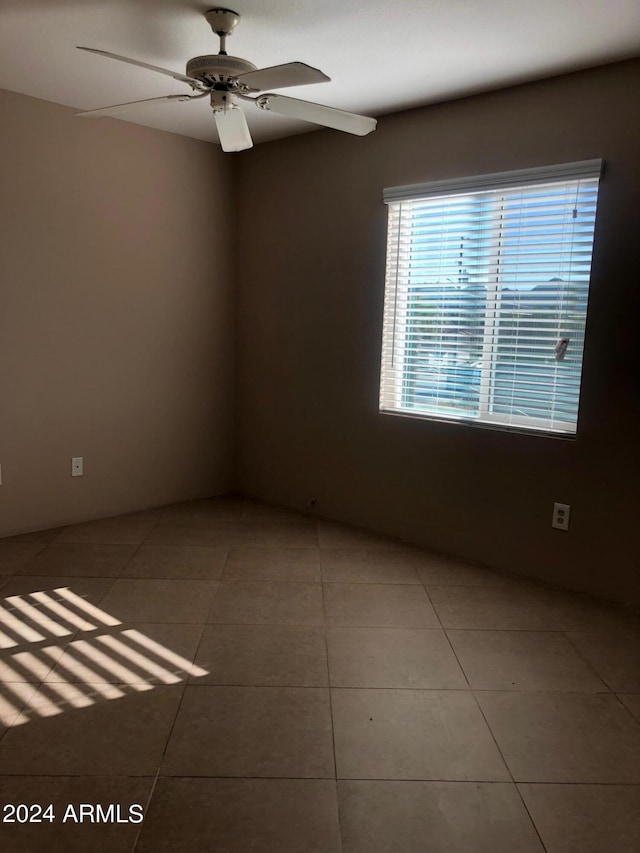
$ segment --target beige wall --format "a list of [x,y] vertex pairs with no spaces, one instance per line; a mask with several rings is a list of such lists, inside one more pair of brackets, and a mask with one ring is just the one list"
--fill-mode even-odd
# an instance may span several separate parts
[[[262,145],[239,160],[239,230],[249,237],[239,255],[238,329],[238,414],[240,429],[237,486],[250,494],[293,507],[316,495],[320,514],[380,530],[436,549],[621,601],[640,603],[639,482],[638,425],[640,412],[638,247],[640,236],[640,62],[630,62],[383,118],[376,133],[361,139],[325,131]],[[603,157],[607,168],[601,187],[586,346],[579,438],[569,441],[382,416],[377,412],[386,222],[381,190],[388,186],[585,159]],[[553,501],[572,504],[571,532],[552,531],[550,524]]]
[[[11,93],[0,92],[0,459],[4,484],[0,488],[0,536],[227,491],[232,482],[233,334],[234,330],[233,273],[229,239],[232,229],[233,176],[225,156],[213,145],[112,120],[80,120],[70,109]],[[70,478],[70,457],[85,456],[85,477]]]

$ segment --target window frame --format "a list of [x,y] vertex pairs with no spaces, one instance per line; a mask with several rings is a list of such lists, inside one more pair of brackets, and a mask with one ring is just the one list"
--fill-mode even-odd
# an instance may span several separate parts
[[[412,240],[403,247],[398,236],[395,257],[389,252],[389,241],[395,217],[396,232],[400,233],[400,221],[402,217],[402,203],[485,191],[497,193],[496,200],[504,206],[508,200],[508,193],[516,189],[527,190],[535,186],[584,178],[594,180],[599,184],[604,165],[601,159],[500,173],[389,188],[384,190],[384,201],[388,205],[387,248],[385,269],[384,307],[380,381],[379,413],[421,420],[469,425],[481,428],[495,429],[575,440],[578,429],[584,355],[584,347],[580,357],[580,377],[577,390],[577,409],[575,423],[557,418],[544,418],[510,413],[507,419],[491,411],[492,379],[498,364],[499,323],[502,279],[499,263],[492,259],[487,277],[487,301],[485,308],[478,413],[466,416],[459,413],[431,412],[408,408],[405,403],[406,366],[389,377],[385,371],[385,350],[389,325],[391,325],[391,369],[399,357],[404,365],[407,359],[410,299],[398,299],[398,288],[406,287],[397,271],[403,267],[408,268],[414,251]],[[498,244],[504,233],[498,217],[492,216],[490,229]],[[587,299],[583,314],[586,322],[591,276],[590,271],[586,287]],[[591,256],[593,256],[597,210],[593,213],[594,233],[591,244]],[[393,321],[388,321],[388,303],[393,304]],[[495,298],[488,299],[489,287]],[[398,335],[405,337],[403,341],[397,342]],[[565,429],[570,422],[572,429]]]

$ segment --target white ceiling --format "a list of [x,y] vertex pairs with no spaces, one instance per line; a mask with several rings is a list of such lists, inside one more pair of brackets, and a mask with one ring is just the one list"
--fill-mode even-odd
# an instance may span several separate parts
[[[243,18],[227,45],[229,54],[240,56],[261,67],[298,60],[319,68],[331,77],[333,82],[288,90],[286,94],[374,116],[494,88],[640,55],[640,1],[632,0],[360,0],[228,0]],[[148,71],[77,51],[76,44],[99,48],[182,72],[189,57],[217,52],[217,40],[201,13],[215,5],[215,0],[0,0],[0,87],[84,110],[128,101],[190,91],[187,86]],[[128,121],[209,141],[218,139],[207,98],[193,103],[167,103],[126,113]],[[313,125],[274,116],[247,105],[245,110],[255,142],[316,129]]]

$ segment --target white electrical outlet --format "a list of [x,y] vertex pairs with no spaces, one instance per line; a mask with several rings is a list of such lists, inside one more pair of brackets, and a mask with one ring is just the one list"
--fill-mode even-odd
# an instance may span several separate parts
[[556,502],[554,504],[552,520],[552,527],[564,531],[568,531],[569,527],[570,509],[570,505]]
[[83,476],[83,457],[73,457],[71,460],[71,473],[72,477]]

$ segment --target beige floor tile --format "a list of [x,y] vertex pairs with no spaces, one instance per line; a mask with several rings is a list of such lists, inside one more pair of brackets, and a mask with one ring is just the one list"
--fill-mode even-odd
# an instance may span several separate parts
[[406,550],[406,543],[379,535],[373,532],[333,522],[318,521],[318,528],[319,543],[321,548],[336,549],[377,550],[385,549],[398,550]]
[[182,518],[178,522],[170,521],[162,521],[157,524],[145,539],[144,545],[166,545],[212,547],[231,547],[237,540],[240,525],[232,522],[220,522],[196,524],[190,524]]
[[46,546],[42,543],[16,542],[4,541],[0,540],[0,575],[11,575],[23,567],[26,563],[40,552]]
[[176,514],[168,514],[164,512],[157,518],[157,528],[166,531],[175,528],[180,531],[191,531],[193,535],[205,534],[209,531],[222,534],[231,532],[235,535],[240,527],[241,523],[239,514],[215,514],[203,511],[195,511]]
[[629,610],[624,608],[606,604],[586,596],[549,590],[548,594],[554,597],[555,605],[563,616],[565,631],[608,633],[619,636],[637,640],[640,636],[640,618]]
[[325,635],[324,628],[315,626],[281,625],[206,625],[196,660],[198,666],[207,671],[207,675],[191,680],[206,684],[324,687],[328,684]]
[[[107,851],[111,853],[130,853],[140,828],[140,823],[126,823],[130,818],[137,819],[138,809],[130,811],[130,807],[139,804],[145,814],[154,778],[86,777],[5,776],[0,781],[1,798],[3,803],[39,804],[43,812],[50,803],[53,807],[54,821],[3,824],[0,833],[4,850],[11,853],[86,853],[90,851]],[[96,816],[98,803],[108,821],[91,823],[88,811],[82,822],[73,817],[80,815],[79,804],[90,804]],[[31,813],[34,817],[39,813],[32,809]],[[115,807],[108,812],[111,803]]]
[[56,664],[46,678],[46,682],[95,683],[120,683],[177,684],[187,681],[192,674],[195,681],[200,682],[201,667],[194,668],[193,663],[203,629],[201,624],[128,623],[102,632],[80,633],[67,646]]
[[640,632],[637,637],[595,632],[572,632],[567,634],[568,638],[614,692],[640,692]]
[[40,552],[17,572],[21,575],[44,575],[102,577],[117,577],[135,551],[135,546],[114,544],[57,543],[53,543]]
[[618,694],[618,698],[636,719],[640,723],[640,694]]
[[427,586],[481,586],[485,587],[504,586],[513,583],[517,584],[519,580],[455,558],[426,552],[417,562],[418,571],[421,581]]
[[637,853],[640,849],[640,786],[519,784],[519,788],[548,853]]
[[225,546],[216,546],[210,547],[198,546],[142,545],[127,565],[122,573],[122,577],[154,578],[165,579],[218,580],[222,573],[229,549]]
[[248,522],[263,521],[291,523],[292,522],[315,522],[313,516],[301,510],[296,510],[258,502],[250,500],[245,500],[243,505],[242,516],[242,520]]
[[275,522],[263,520],[242,522],[236,540],[236,544],[243,547],[292,548],[318,548],[318,537],[315,523],[309,521],[293,522]]
[[136,510],[116,516],[112,518],[127,519],[151,520],[158,521],[161,519],[162,507],[156,507],[158,506]]
[[68,526],[56,537],[55,542],[60,543],[120,544],[136,545],[141,543],[157,522],[152,518],[143,516],[141,517],[135,516],[120,516],[96,520]]
[[327,623],[331,625],[379,627],[391,627],[440,628],[440,623],[422,587],[417,585],[369,584],[328,584],[324,585],[325,606]]
[[340,853],[340,844],[335,782],[327,780],[265,779],[166,779],[160,778],[135,853],[178,853],[225,853]]
[[322,549],[321,554],[323,582],[366,583],[417,584],[421,582],[415,567],[415,558],[411,552],[393,551],[370,551],[351,549]]
[[272,580],[318,582],[321,578],[319,549],[305,548],[261,548],[235,547],[230,550],[224,572],[224,580]]
[[474,781],[508,781],[510,777],[472,694],[462,691],[367,690],[332,688],[332,702],[338,779],[396,779]]
[[[21,713],[29,713],[30,721],[8,729],[0,743],[0,775],[69,775],[124,776],[155,775],[182,695],[182,687],[156,687],[144,692],[136,692],[133,687],[108,685],[112,698],[105,697],[105,685],[85,685],[81,690],[75,685],[69,685],[67,701],[62,700],[51,683],[40,688]],[[80,701],[87,703],[85,707],[77,707]]]
[[451,630],[447,632],[456,654],[472,688],[495,690],[519,690],[578,691],[601,692],[607,689],[604,683],[582,659],[563,634],[549,632]]
[[214,599],[208,619],[209,623],[247,624],[320,625],[324,624],[321,585],[314,583],[251,581],[226,582],[222,581]]
[[244,504],[243,499],[230,496],[223,496],[215,498],[208,498],[175,504],[163,507],[158,510],[158,517],[163,523],[170,522],[189,525],[208,525],[214,523],[234,523],[241,520]]
[[198,687],[187,687],[168,746],[162,770],[162,775],[318,778],[334,777],[334,769],[329,694],[328,689],[264,687]]
[[327,633],[331,685],[336,687],[465,689],[468,685],[444,632],[438,629],[412,629],[345,627],[330,627]]
[[159,579],[155,580],[145,579],[122,578],[116,581],[101,603],[101,607],[122,621],[139,622],[182,622],[189,623],[205,622],[209,608],[218,584],[212,581]]
[[626,618],[624,614],[614,608],[602,607],[578,596],[573,596],[531,584],[514,582],[512,586],[493,587],[451,586],[433,586],[428,588],[429,596],[445,628],[455,629],[553,631],[579,630],[589,626],[618,624],[622,625]]
[[640,728],[614,695],[577,693],[510,693],[478,692],[477,698],[515,781],[530,782],[603,783],[640,783]]
[[1,541],[4,543],[20,542],[31,543],[36,543],[44,545],[52,543],[64,528],[62,527],[57,527],[34,531],[3,538]]
[[374,781],[340,781],[338,785],[342,836],[344,853],[456,853],[543,853],[543,848],[514,785],[505,783]]

